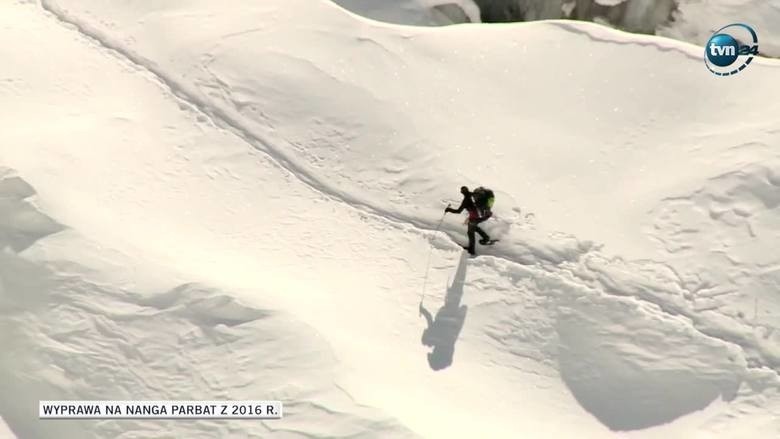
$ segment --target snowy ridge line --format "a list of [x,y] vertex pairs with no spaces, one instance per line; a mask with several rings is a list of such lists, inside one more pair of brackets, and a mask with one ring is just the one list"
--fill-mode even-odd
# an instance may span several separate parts
[[[692,52],[681,47],[675,47],[675,45],[689,45],[693,47],[700,48],[694,44],[665,37],[657,36],[641,35],[628,32],[624,32],[614,28],[605,29],[604,33],[610,32],[614,33],[621,32],[631,37],[624,40],[616,38],[609,38],[605,36],[599,36],[572,25],[570,20],[552,20],[543,22],[549,25],[554,26],[572,33],[582,35],[593,41],[621,45],[636,45],[644,47],[652,47],[662,52],[676,52],[692,60],[701,61],[703,57],[694,55]],[[661,39],[670,41],[670,45],[663,45],[658,42],[652,40]],[[586,22],[587,25],[600,26],[594,23]],[[639,36],[644,38],[632,38]]]
[[[607,43],[621,45],[634,45],[654,48],[662,52],[676,52],[690,59],[703,62],[703,57],[694,53],[694,48],[700,52],[704,53],[704,47],[684,40],[679,40],[668,36],[639,34],[605,26],[592,22],[576,21],[577,25],[572,24],[572,20],[546,20],[538,23],[554,26],[572,33],[583,35],[594,42]],[[766,56],[758,55],[753,62],[759,61],[762,66],[780,67],[780,59]],[[599,29],[599,34],[584,30],[588,25]],[[608,34],[620,34],[625,35],[625,39],[615,38],[610,38]],[[660,41],[667,41],[667,45],[661,44]],[[686,46],[690,46],[690,50],[685,50]]]
[[[582,35],[595,42],[623,45],[635,45],[645,47],[651,47],[663,52],[676,52],[692,60],[704,62],[702,56],[694,54],[692,50],[686,50],[682,46],[690,46],[703,52],[705,48],[688,42],[658,35],[645,35],[622,31],[618,29],[610,28],[603,29],[603,36],[583,30],[584,25],[602,26],[598,24],[590,22],[577,22],[579,26],[572,25],[571,20],[547,20],[542,23],[560,28],[572,33]],[[773,67],[780,67],[780,60],[764,56],[757,56],[755,61],[758,60],[762,61],[762,65]],[[606,36],[609,33],[621,33],[629,36],[624,40],[617,38],[610,38]],[[657,41],[669,41],[668,45],[661,44]]]
[[[171,78],[151,61],[113,41],[101,32],[64,10],[53,0],[40,0],[40,7],[63,24],[71,26],[81,35],[103,48],[119,56],[140,70],[148,73],[162,86],[168,89],[173,96],[208,118],[214,125],[230,131],[258,151],[265,154],[282,169],[287,171],[311,189],[331,200],[381,220],[385,220],[398,226],[403,224],[410,225],[424,234],[433,233],[433,226],[422,220],[377,208],[357,197],[338,191],[332,186],[318,179],[293,159],[273,146],[270,142],[230,116],[227,112],[193,92],[185,85]],[[754,346],[745,346],[735,341],[748,339],[747,334],[723,334],[719,336],[701,328],[697,323],[701,320],[690,317],[696,312],[686,311],[685,313],[673,312],[674,307],[646,294],[641,295],[613,293],[602,284],[600,289],[591,284],[590,288],[597,288],[603,295],[629,297],[656,306],[660,311],[673,316],[682,315],[690,320],[693,328],[705,336],[715,338],[730,344],[736,344],[745,354],[749,350],[755,350],[762,358],[767,354]],[[550,273],[568,272],[576,277],[578,281],[585,285],[590,284],[583,274],[556,267],[548,267],[544,264],[532,264]],[[587,274],[594,275],[600,285],[603,275],[585,266],[579,259],[594,250],[589,249],[578,255],[575,261]],[[529,265],[506,255],[494,254],[490,256],[515,264]],[[570,31],[592,35],[569,26]],[[453,227],[444,227],[442,231],[454,232]],[[686,292],[679,278],[675,283]],[[534,254],[537,259],[544,260],[544,255]],[[777,369],[767,365],[779,377]],[[604,39],[607,43],[620,43],[615,41]],[[639,44],[648,45],[663,49],[656,44]],[[680,49],[668,48],[670,50],[683,51]],[[563,23],[556,26],[566,28]]]

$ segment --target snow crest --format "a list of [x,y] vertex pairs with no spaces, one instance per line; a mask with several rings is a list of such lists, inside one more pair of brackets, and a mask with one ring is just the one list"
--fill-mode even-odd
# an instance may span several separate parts
[[[780,57],[780,28],[776,25],[780,20],[780,0],[753,0],[736,2],[727,0],[709,1],[685,0],[473,0],[478,12],[479,22],[513,22],[558,19],[572,19],[599,23],[627,31],[668,37],[703,46],[715,30],[731,23],[740,22],[754,26],[759,36],[759,46],[761,54],[772,57]],[[405,2],[367,1],[358,2],[342,0],[336,2],[355,12],[371,18],[397,23],[424,25],[432,23],[421,18],[429,14],[422,0]],[[451,19],[431,22],[437,25],[453,22],[476,22],[473,18],[456,21]],[[462,0],[457,7],[467,10]]]

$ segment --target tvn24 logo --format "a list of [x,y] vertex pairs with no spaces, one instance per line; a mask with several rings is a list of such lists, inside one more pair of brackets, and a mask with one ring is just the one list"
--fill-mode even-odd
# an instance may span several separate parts
[[726,26],[716,31],[706,44],[704,58],[707,68],[714,74],[720,76],[727,76],[736,74],[746,68],[758,54],[758,39],[755,30],[746,24],[734,23]]

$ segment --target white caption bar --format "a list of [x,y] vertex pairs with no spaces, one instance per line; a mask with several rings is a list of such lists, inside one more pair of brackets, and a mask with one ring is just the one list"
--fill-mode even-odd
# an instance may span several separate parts
[[39,401],[39,419],[46,419],[281,419],[283,414],[283,404],[278,401],[158,401],[53,401]]

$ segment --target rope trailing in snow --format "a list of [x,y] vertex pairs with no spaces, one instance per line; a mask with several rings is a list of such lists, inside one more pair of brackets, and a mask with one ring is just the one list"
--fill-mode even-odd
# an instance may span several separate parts
[[[421,300],[421,305],[425,297],[426,288],[431,260],[432,255],[433,251],[433,246],[431,245],[429,252],[426,268],[425,272],[423,285],[421,295]],[[445,211],[437,225],[434,231],[434,233],[438,232],[440,228],[447,213],[445,209]],[[451,207],[448,203],[447,208]]]

